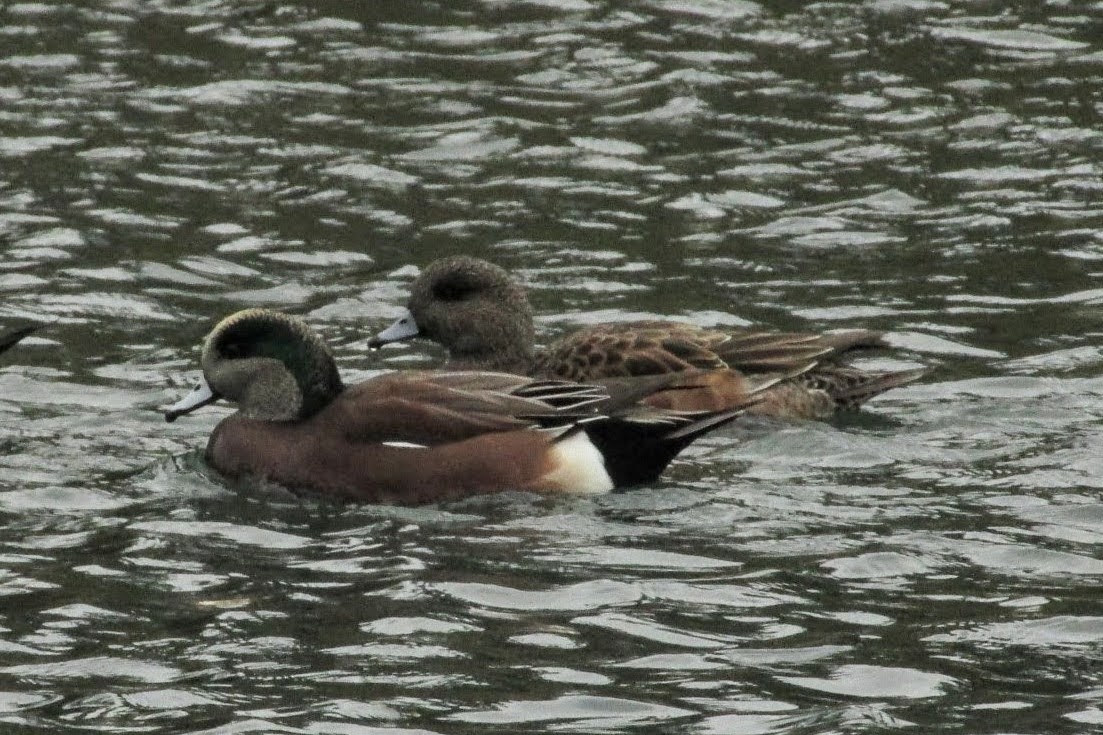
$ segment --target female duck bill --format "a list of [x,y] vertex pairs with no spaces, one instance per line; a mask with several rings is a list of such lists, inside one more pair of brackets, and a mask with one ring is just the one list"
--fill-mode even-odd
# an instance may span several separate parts
[[408,309],[404,309],[402,315],[393,323],[370,339],[368,345],[374,349],[388,343],[410,339],[420,334],[420,329],[413,315]]

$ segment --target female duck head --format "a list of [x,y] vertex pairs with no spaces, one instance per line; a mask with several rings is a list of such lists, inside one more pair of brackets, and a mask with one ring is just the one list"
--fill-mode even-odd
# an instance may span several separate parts
[[166,419],[172,420],[218,398],[223,398],[238,405],[240,413],[249,418],[271,421],[294,421],[306,419],[328,404],[343,388],[332,354],[323,341],[298,318],[278,312],[261,309],[247,309],[223,319],[206,338],[201,359],[204,381],[194,393],[168,409]]
[[388,342],[420,336],[436,341],[449,350],[451,367],[495,369],[525,373],[532,365],[534,335],[532,310],[524,290],[505,270],[484,260],[465,256],[451,256],[435,261],[425,268],[412,285],[406,313],[391,327],[378,335],[369,344],[379,346]]

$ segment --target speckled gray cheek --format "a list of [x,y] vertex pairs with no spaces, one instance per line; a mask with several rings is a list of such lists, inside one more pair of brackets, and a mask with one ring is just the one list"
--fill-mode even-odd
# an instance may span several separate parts
[[278,367],[270,367],[250,382],[240,406],[242,414],[251,418],[273,421],[292,421],[303,417],[304,394],[294,376],[282,365],[277,363]]
[[251,358],[236,360],[213,360],[211,364],[205,366],[204,373],[212,388],[228,401],[237,405],[242,414],[252,418],[267,420],[292,420],[300,415],[303,403],[302,392],[293,374],[279,361],[269,358]]

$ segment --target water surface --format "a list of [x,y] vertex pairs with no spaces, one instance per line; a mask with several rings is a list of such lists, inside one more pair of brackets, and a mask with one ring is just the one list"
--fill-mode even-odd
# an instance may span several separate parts
[[[1082,733],[1103,724],[1101,405],[1103,10],[1089,3],[1018,4],[876,0],[867,3],[514,1],[257,4],[96,0],[75,5],[13,2],[0,11],[0,327],[36,321],[48,327],[2,358],[0,377],[0,728],[6,732],[297,733],[675,732],[794,733],[954,730],[983,733]],[[396,314],[419,265],[455,251],[487,257],[513,270],[531,291],[542,340],[581,324],[662,314],[707,325],[758,325],[797,330],[884,328],[899,350],[864,362],[877,370],[937,364],[930,381],[885,395],[860,415],[829,423],[745,422],[694,445],[657,485],[592,500],[550,500],[511,494],[419,509],[329,505],[271,488],[233,488],[203,466],[200,447],[225,410],[210,410],[168,427],[157,412],[195,377],[198,341],[219,316],[249,305],[301,314],[330,341],[348,378],[439,362],[440,352],[416,343],[369,353],[365,339]]]

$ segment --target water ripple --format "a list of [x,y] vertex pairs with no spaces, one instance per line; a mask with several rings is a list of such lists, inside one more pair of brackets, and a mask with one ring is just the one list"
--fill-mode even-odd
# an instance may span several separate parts
[[559,697],[553,700],[509,702],[491,710],[460,713],[452,716],[452,720],[484,724],[515,724],[539,722],[572,721],[571,729],[581,731],[622,727],[655,722],[663,722],[680,719],[695,714],[691,710],[626,699],[583,695]]
[[800,677],[780,677],[780,680],[795,686],[809,688],[823,693],[857,697],[920,698],[941,696],[955,682],[950,677],[906,668],[859,665],[846,665],[836,668],[828,678]]
[[[1086,4],[1009,5],[900,0],[854,3],[514,1],[457,6],[391,3],[268,6],[186,0],[173,3],[9,4],[0,18],[0,294],[0,331],[33,321],[42,329],[0,358],[0,638],[3,718],[10,728],[39,731],[439,733],[487,729],[627,732],[642,729],[775,733],[941,728],[1013,732],[1032,720],[1073,732],[1099,724],[1097,584],[1101,519],[1100,328],[1099,8]],[[669,316],[707,326],[888,330],[894,351],[861,357],[872,370],[934,365],[930,378],[872,401],[861,414],[810,424],[745,419],[692,446],[655,485],[584,501],[510,494],[442,507],[403,509],[346,506],[295,497],[277,488],[232,485],[204,466],[202,447],[225,408],[167,427],[156,410],[197,374],[198,342],[216,318],[242,306],[269,305],[303,314],[328,340],[349,383],[392,369],[439,365],[440,352],[420,342],[371,353],[365,339],[396,316],[418,267],[456,251],[492,258],[517,273],[531,292],[541,342],[585,324]]]

